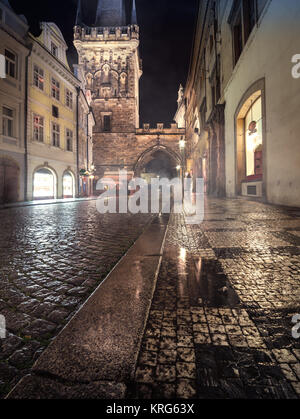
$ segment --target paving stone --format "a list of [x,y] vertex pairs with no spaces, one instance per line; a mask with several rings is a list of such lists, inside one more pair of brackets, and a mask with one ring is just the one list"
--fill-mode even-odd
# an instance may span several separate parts
[[[130,215],[108,214],[102,215],[97,212],[94,200],[64,204],[25,207],[2,210],[0,221],[0,270],[1,274],[0,293],[0,314],[5,315],[10,338],[0,344],[0,379],[4,384],[0,389],[0,398],[4,397],[6,393],[25,372],[21,367],[34,361],[38,355],[72,316],[93,290],[104,278],[139,236],[153,215],[144,214]],[[20,346],[29,338],[35,337],[39,342],[40,347],[36,351],[20,350]],[[21,368],[16,368],[11,365],[7,367],[8,358]],[[87,212],[89,216],[89,223],[85,222]],[[8,300],[10,304],[5,303],[4,298]],[[33,355],[30,361],[29,351]],[[11,247],[6,244],[15,243]],[[1,364],[5,365],[1,371]]]
[[158,382],[171,383],[175,382],[176,378],[176,371],[175,366],[171,365],[167,365],[161,364],[156,367],[156,373],[155,375],[156,379]]
[[177,398],[182,399],[193,399],[195,398],[197,393],[196,386],[196,382],[193,380],[183,379],[179,379],[176,388],[177,388],[176,392]]
[[[172,314],[172,322],[169,311],[162,328],[176,327],[177,343],[162,336],[158,338],[161,349],[158,355],[158,362],[168,362],[169,366],[176,366],[176,397],[221,398],[264,398],[268,399],[297,398],[299,386],[300,345],[291,336],[291,320],[293,315],[300,312],[299,299],[295,294],[300,278],[300,253],[289,234],[283,229],[289,225],[300,230],[300,218],[289,217],[282,209],[248,201],[214,199],[210,198],[206,200],[205,221],[202,225],[187,226],[181,214],[171,216],[161,269],[158,277],[155,301],[165,308],[168,298],[175,309]],[[193,283],[190,260],[196,265],[201,260],[202,267],[206,258],[216,265],[220,263],[218,270],[224,274],[228,283],[240,301],[218,303],[202,296],[199,288],[188,289]],[[196,379],[180,378],[190,373],[185,365],[195,365]],[[229,231],[235,222],[239,227],[238,232]],[[179,258],[185,248],[185,261]],[[160,384],[154,376],[154,387]]]

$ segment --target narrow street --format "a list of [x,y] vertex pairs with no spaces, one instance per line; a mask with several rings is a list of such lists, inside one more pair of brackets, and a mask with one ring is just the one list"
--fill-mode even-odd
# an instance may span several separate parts
[[[241,199],[235,200],[207,199],[205,207],[205,221],[200,225],[186,225],[183,216],[174,214],[170,217],[161,265],[140,349],[134,380],[120,380],[120,385],[127,389],[126,397],[132,399],[167,398],[297,398],[300,394],[300,342],[292,337],[292,317],[300,312],[299,293],[300,265],[300,214],[297,210],[281,208]],[[101,215],[96,212],[95,201],[19,208],[1,211],[1,312],[7,319],[8,338],[2,341],[0,375],[3,397],[30,369],[34,362],[121,257],[141,234],[153,216],[148,215]],[[22,397],[24,390],[22,386],[15,395]],[[130,338],[130,329],[121,331]],[[120,277],[120,283],[126,286],[126,279]],[[148,280],[149,275],[145,270],[144,281]],[[75,338],[66,332],[69,341]],[[47,386],[47,397],[52,396]],[[97,292],[101,298],[101,286]],[[61,384],[54,384],[58,390]]]
[[81,202],[14,208],[0,211],[0,314],[5,316],[8,335],[6,339],[0,339],[0,393],[2,397],[28,372],[33,363],[63,327],[139,236],[151,218],[151,215],[122,215],[114,214],[100,215],[96,209],[96,201]]

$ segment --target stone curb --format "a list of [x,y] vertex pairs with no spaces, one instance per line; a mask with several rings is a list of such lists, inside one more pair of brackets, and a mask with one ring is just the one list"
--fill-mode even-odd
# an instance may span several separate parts
[[31,374],[23,378],[8,395],[7,399],[72,398],[125,398],[126,384],[133,380],[141,342],[144,332],[155,288],[161,262],[163,249],[169,221],[164,217],[158,216],[146,229],[135,243],[86,302],[38,359],[34,365]]

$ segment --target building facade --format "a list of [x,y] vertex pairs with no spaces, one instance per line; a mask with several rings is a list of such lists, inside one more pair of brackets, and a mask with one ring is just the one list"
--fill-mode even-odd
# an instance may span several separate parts
[[[68,65],[66,55],[67,46],[59,29],[54,23],[43,23],[41,25],[42,33],[37,39],[30,35],[31,52],[28,65],[28,105],[27,124],[28,146],[28,199],[43,199],[72,198],[76,196],[86,196],[91,192],[89,188],[83,188],[84,182],[79,170],[88,171],[87,162],[87,146],[87,139],[90,135],[87,122],[90,111],[85,95],[81,88],[81,82],[71,71]],[[88,160],[92,165],[92,156]]]
[[18,201],[40,199],[72,198],[76,196],[89,196],[93,194],[93,147],[92,134],[95,121],[83,82],[82,74],[76,67],[75,74],[70,70],[66,57],[67,45],[59,28],[53,23],[45,22],[41,23],[41,33],[38,38],[29,33],[26,18],[15,14],[8,1],[1,0],[0,5],[0,31],[1,39],[0,52],[6,72],[0,80],[0,117],[1,121],[0,142],[0,204]]
[[28,28],[27,22],[24,16],[19,16],[14,13],[8,1],[0,1],[0,53],[4,59],[5,70],[3,75],[6,78],[0,78],[0,190],[0,204],[10,202],[24,200],[25,192],[25,179],[24,175],[25,169],[25,120],[26,64],[29,50],[26,44],[26,39]]
[[137,21],[135,2],[134,0],[129,10],[124,0],[106,0],[98,1],[94,24],[86,25],[84,20],[84,4],[79,0],[76,23],[74,31],[74,44],[78,52],[79,60],[78,68],[85,74],[85,87],[92,100],[92,106],[96,121],[93,136],[93,148],[96,180],[105,176],[112,177],[117,176],[121,169],[126,169],[131,177],[142,172],[154,169],[148,166],[151,160],[160,159],[163,154],[165,163],[171,166],[167,173],[176,172],[176,167],[180,166],[182,161],[179,145],[180,140],[185,132],[184,128],[180,129],[176,124],[172,124],[170,128],[164,128],[163,124],[158,124],[154,129],[145,124],[140,129],[139,114],[139,81],[142,74],[142,67],[139,52],[139,28]]
[[227,0],[211,1],[200,1],[197,26],[190,69],[185,94],[187,137],[190,164],[198,175],[203,175],[206,181],[207,192],[219,196],[237,197],[242,196],[259,198],[271,203],[295,206],[300,206],[300,169],[299,165],[300,147],[298,136],[300,121],[295,111],[299,107],[300,97],[300,84],[298,79],[292,76],[292,58],[298,51],[300,4],[295,0],[289,0],[285,2],[278,0]]

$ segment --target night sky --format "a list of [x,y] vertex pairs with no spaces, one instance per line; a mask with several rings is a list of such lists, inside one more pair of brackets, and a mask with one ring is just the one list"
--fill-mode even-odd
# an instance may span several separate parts
[[[198,0],[136,0],[138,20],[141,37],[140,53],[143,61],[143,75],[140,82],[140,123],[149,123],[153,126],[158,122],[171,123],[177,108],[177,94],[180,83],[185,84],[189,66],[195,23]],[[31,32],[35,35],[39,35],[39,21],[52,21],[59,26],[69,47],[68,56],[70,64],[77,62],[77,55],[73,43],[73,28],[75,21],[77,0],[10,0],[10,4],[18,14],[24,14],[28,20]],[[90,24],[95,20],[95,11],[97,0],[82,0],[87,18],[91,15],[91,21],[85,23]]]

